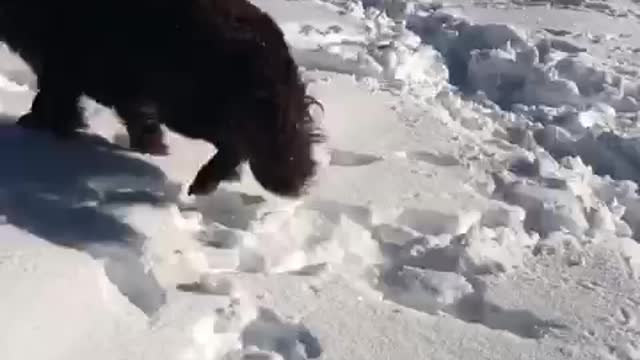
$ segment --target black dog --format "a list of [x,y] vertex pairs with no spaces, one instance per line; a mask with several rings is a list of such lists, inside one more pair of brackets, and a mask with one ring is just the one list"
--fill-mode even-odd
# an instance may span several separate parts
[[38,92],[29,112],[17,121],[21,126],[48,130],[60,137],[69,137],[85,125],[78,101],[82,94],[116,110],[126,126],[132,148],[145,153],[166,154],[167,150],[160,124],[186,137],[209,141],[218,151],[200,170],[189,188],[189,194],[203,194],[213,191],[221,181],[229,181],[238,178],[237,167],[247,160],[254,176],[268,191],[284,196],[300,196],[305,190],[311,177],[315,174],[316,164],[311,155],[312,145],[324,141],[308,110],[316,100],[307,95],[281,30],[267,14],[245,0],[0,0],[0,37],[31,66],[38,78]]

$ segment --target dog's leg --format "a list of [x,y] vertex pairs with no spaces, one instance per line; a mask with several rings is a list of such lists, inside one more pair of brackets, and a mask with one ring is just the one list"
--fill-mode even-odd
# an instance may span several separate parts
[[195,178],[189,187],[188,192],[189,195],[203,195],[215,191],[221,181],[236,181],[240,179],[238,168],[243,159],[239,153],[231,147],[219,147],[217,153],[200,169]]
[[147,153],[155,155],[168,155],[168,147],[164,140],[164,133],[158,119],[156,107],[151,104],[143,102],[135,102],[116,110],[123,119],[129,137],[131,149],[143,153]]
[[72,136],[77,130],[86,126],[79,108],[78,103],[80,92],[74,84],[73,78],[66,79],[64,76],[65,72],[60,69],[55,68],[50,71],[45,72],[40,75],[38,80],[39,90],[32,104],[30,111],[19,118],[18,125],[26,128],[46,130],[51,132],[61,138],[67,138]]

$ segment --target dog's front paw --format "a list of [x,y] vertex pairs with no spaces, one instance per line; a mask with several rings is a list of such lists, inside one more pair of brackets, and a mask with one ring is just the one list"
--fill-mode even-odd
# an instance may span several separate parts
[[209,194],[213,192],[218,188],[219,182],[215,181],[210,181],[202,176],[197,176],[194,180],[190,185],[188,189],[187,194],[191,196],[194,195],[205,195]]
[[165,156],[169,154],[169,149],[168,145],[164,141],[164,137],[162,132],[159,130],[152,132],[144,133],[130,138],[130,148],[133,150],[141,153],[154,155],[159,156]]

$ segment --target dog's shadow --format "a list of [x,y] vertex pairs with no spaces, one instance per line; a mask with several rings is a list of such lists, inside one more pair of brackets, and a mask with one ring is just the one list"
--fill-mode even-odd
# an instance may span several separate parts
[[[0,215],[4,216],[6,222],[51,242],[65,246],[82,247],[83,243],[98,242],[116,242],[137,237],[135,230],[113,216],[100,210],[99,204],[109,201],[96,185],[91,187],[91,183],[108,183],[110,178],[124,177],[158,184],[167,181],[164,173],[152,164],[126,155],[127,151],[98,136],[83,134],[69,141],[58,140],[46,133],[23,129],[15,124],[15,119],[4,116],[0,120]],[[145,202],[162,202],[160,195],[138,191],[128,191],[128,197],[121,196],[118,201]]]
[[81,250],[94,257],[106,259],[105,266],[106,275],[132,303],[148,314],[155,312],[165,301],[165,294],[152,273],[147,272],[140,260],[144,237],[127,223],[105,209],[112,205],[125,205],[135,203],[158,205],[165,203],[172,195],[161,190],[168,189],[167,179],[161,169],[145,161],[131,156],[129,151],[111,143],[96,135],[82,134],[72,140],[61,141],[46,133],[23,129],[15,124],[16,119],[0,115],[0,214],[1,222],[5,222],[52,243]]

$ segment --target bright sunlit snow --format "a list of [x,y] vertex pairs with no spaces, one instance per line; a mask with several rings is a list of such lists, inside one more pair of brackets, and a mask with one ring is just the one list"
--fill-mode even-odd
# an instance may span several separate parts
[[457,0],[413,2],[362,0],[253,0],[278,20],[312,93],[326,108],[315,113],[329,140],[314,152],[322,166],[309,195],[296,200],[279,199],[261,189],[247,168],[239,184],[226,184],[210,197],[188,198],[184,186],[214,150],[209,145],[170,134],[170,157],[147,156],[127,151],[125,133],[112,112],[86,98],[90,129],[79,140],[64,143],[14,126],[16,116],[28,110],[36,88],[33,74],[4,46],[0,52],[0,360],[298,360],[595,359],[640,360],[640,194],[640,2],[633,0]]

